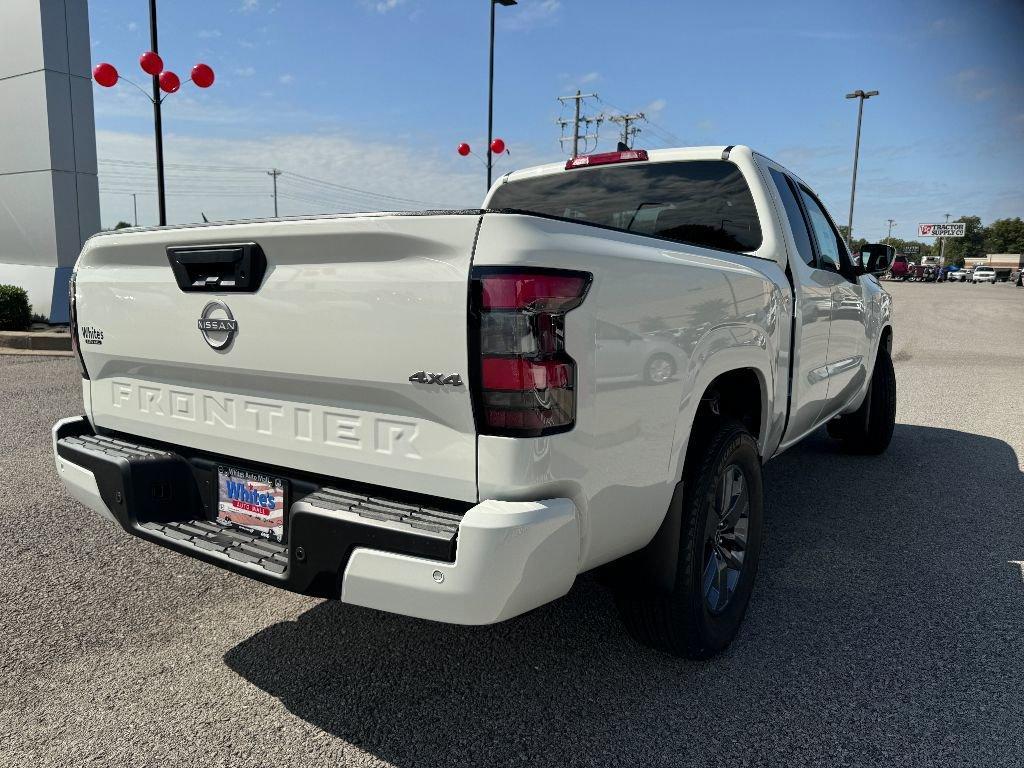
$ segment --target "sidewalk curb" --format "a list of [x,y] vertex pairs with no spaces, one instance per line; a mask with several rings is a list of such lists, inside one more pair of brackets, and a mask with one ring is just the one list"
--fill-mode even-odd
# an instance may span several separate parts
[[49,352],[71,352],[71,338],[68,332],[34,331],[0,331],[0,352],[5,352],[9,350],[22,351]]

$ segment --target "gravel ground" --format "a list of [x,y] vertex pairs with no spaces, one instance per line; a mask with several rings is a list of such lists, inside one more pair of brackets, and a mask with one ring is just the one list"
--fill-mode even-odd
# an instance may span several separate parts
[[591,577],[582,577],[567,598],[515,620],[489,628],[449,627],[291,595],[226,573],[129,537],[79,506],[61,491],[50,456],[49,428],[57,418],[80,412],[78,377],[71,359],[0,356],[0,481],[5,539],[1,582],[0,765],[357,765],[436,766],[459,765],[761,765],[1024,766],[1024,502],[1024,291],[1007,286],[889,284],[898,304],[895,356],[899,388],[898,425],[890,452],[876,459],[844,455],[821,433],[767,466],[767,531],[757,588],[742,634],[726,655],[706,663],[686,663],[637,647],[623,634],[608,595]]

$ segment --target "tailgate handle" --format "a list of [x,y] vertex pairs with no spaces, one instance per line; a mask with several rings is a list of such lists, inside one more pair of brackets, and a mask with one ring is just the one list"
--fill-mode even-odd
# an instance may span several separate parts
[[266,258],[260,246],[254,242],[237,244],[167,247],[167,255],[179,287],[185,292],[255,292],[260,286],[266,270]]

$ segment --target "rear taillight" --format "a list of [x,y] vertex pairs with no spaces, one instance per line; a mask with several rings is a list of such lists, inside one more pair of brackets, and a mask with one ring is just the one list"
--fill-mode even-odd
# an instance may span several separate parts
[[90,378],[83,359],[80,346],[77,313],[77,293],[76,288],[77,282],[76,273],[73,271],[69,280],[68,287],[69,317],[69,330],[71,338],[71,344],[80,368],[81,375],[85,380]]
[[472,276],[472,308],[476,323],[478,362],[473,389],[479,434],[532,437],[570,430],[575,422],[576,363],[564,350],[564,315],[582,303],[591,282],[591,274],[552,269],[476,268]]

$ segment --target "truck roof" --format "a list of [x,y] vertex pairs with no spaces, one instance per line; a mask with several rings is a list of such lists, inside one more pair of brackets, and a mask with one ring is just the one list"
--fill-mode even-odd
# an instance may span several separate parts
[[[751,153],[750,148],[742,145],[717,145],[713,146],[688,147],[647,150],[648,162],[666,162],[673,161],[721,159],[724,152],[728,149],[732,152],[742,152]],[[562,172],[567,172],[565,166],[565,159],[558,162],[524,168],[506,173],[497,180],[495,186],[509,181],[535,177]],[[573,172],[586,169],[576,167]]]

